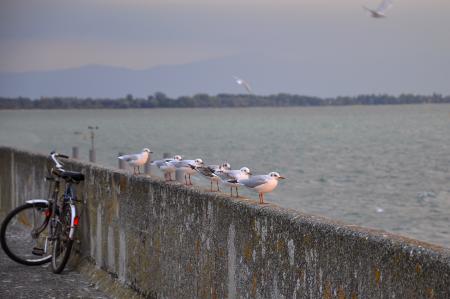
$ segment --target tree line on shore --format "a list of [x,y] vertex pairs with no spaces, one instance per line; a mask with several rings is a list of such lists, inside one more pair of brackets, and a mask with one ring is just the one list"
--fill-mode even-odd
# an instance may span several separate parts
[[439,94],[427,95],[402,94],[398,96],[384,95],[364,95],[329,98],[322,98],[310,96],[296,95],[282,93],[274,95],[260,96],[262,95],[245,95],[221,94],[215,95],[201,94],[197,94],[193,96],[183,96],[176,98],[169,98],[163,92],[158,92],[145,98],[135,98],[130,94],[125,97],[116,99],[102,98],[50,97],[42,97],[38,99],[32,99],[24,97],[10,98],[0,97],[0,109],[116,109],[139,108],[193,108],[200,107],[209,108],[232,107],[278,107],[301,106],[333,106],[356,105],[384,105],[407,104],[436,103],[450,103],[450,96],[443,96]]

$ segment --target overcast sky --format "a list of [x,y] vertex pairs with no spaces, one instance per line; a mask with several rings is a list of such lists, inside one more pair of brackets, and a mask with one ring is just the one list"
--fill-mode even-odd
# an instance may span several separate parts
[[[79,0],[75,1],[55,0],[0,0],[0,71],[51,70],[97,64],[143,69],[159,65],[175,65],[236,55],[248,55],[270,57],[294,64],[304,62],[312,69],[317,62],[317,67],[337,77],[344,73],[353,72],[359,68],[367,68],[367,78],[375,80],[383,77],[418,74],[407,83],[415,87],[419,86],[424,93],[432,91],[450,94],[450,0],[409,0],[397,1],[389,11],[387,19],[373,19],[362,9],[362,5],[376,7],[380,1],[366,0],[204,0]],[[305,74],[312,70],[304,69]]]

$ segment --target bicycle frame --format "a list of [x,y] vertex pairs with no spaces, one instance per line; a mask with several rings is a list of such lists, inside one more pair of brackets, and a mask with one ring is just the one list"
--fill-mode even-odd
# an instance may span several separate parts
[[[76,203],[76,197],[75,190],[71,183],[67,183],[64,193],[62,197],[62,202],[60,207],[58,204],[58,195],[60,188],[60,181],[55,179],[55,185],[52,198],[52,214],[51,218],[53,222],[53,225],[50,226],[55,227],[54,221],[58,221],[55,216],[61,214],[60,208],[62,208],[62,205],[68,202],[71,210],[70,229],[69,233],[69,237],[72,241],[74,239],[75,229],[78,224],[76,221],[77,218],[75,201]],[[52,227],[51,232],[50,236],[54,237],[54,232]]]
[[76,196],[75,190],[71,183],[67,183],[67,184],[63,198],[64,202],[68,201],[71,209],[71,218],[69,236],[69,237],[72,241],[74,238],[75,229],[78,224],[76,220],[78,219],[78,217],[76,213],[76,207],[75,202],[77,201]]

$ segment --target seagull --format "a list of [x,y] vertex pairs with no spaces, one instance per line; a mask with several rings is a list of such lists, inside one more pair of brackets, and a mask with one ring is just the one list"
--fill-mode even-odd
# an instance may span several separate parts
[[235,76],[232,77],[235,79],[235,80],[237,84],[244,86],[244,87],[250,95],[251,94],[253,93],[252,90],[250,86],[247,82],[240,78]]
[[375,207],[376,211],[376,212],[381,213],[385,212],[384,211],[384,209],[380,207]]
[[260,204],[264,204],[264,194],[273,191],[277,187],[279,179],[285,179],[285,177],[280,176],[279,172],[271,172],[266,175],[256,175],[246,179],[240,179],[232,181],[248,188],[259,193],[259,198]]
[[[177,169],[181,169],[184,173],[185,181],[185,185],[192,185],[191,179],[191,175],[194,175],[196,172],[196,170],[192,168],[192,166],[199,167],[199,166],[203,166],[203,162],[200,158],[193,160],[174,160],[167,163],[171,165]],[[187,177],[188,175],[189,180],[189,184],[188,182]]]
[[172,175],[176,170],[175,166],[174,166],[168,162],[175,161],[181,161],[182,157],[180,155],[176,155],[172,158],[169,158],[161,160],[158,160],[152,161],[151,165],[155,165],[156,166],[164,173],[164,177],[166,181],[172,181]]
[[393,0],[383,0],[380,4],[376,9],[372,9],[368,8],[365,6],[363,6],[363,8],[370,12],[371,16],[374,18],[384,18],[386,17],[385,13],[393,4]]
[[216,192],[220,191],[219,184],[220,176],[219,178],[218,173],[223,173],[230,170],[231,168],[230,164],[226,162],[225,162],[220,165],[216,165],[200,166],[190,165],[192,169],[194,169],[198,172],[203,176],[209,179],[211,184],[211,192],[213,192],[213,182],[216,182],[217,188]]
[[139,167],[145,164],[147,161],[150,153],[154,153],[147,148],[144,148],[141,153],[135,154],[130,154],[119,156],[118,159],[125,161],[131,166],[133,166],[133,171],[135,175],[136,173],[136,167],[138,171],[137,175],[138,174],[140,174],[140,170]]
[[238,187],[241,185],[237,181],[243,179],[248,179],[252,174],[249,168],[247,167],[242,167],[241,169],[237,170],[231,170],[219,172],[214,172],[221,178],[222,182],[229,186],[230,186],[230,193],[231,197],[233,196],[232,192],[233,188],[234,187],[236,191],[236,197],[239,197],[238,191]]

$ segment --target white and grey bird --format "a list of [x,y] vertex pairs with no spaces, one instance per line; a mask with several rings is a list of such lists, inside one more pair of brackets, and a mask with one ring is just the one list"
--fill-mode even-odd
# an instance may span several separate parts
[[239,197],[238,191],[238,187],[241,185],[237,181],[243,179],[248,179],[252,174],[249,168],[247,167],[243,167],[238,170],[231,170],[222,172],[218,172],[217,174],[225,185],[230,186],[230,195],[232,198],[233,194],[233,188],[235,188],[236,193],[236,197]]
[[152,161],[151,165],[154,165],[158,167],[164,174],[165,181],[172,181],[172,173],[175,173],[176,169],[174,165],[173,165],[168,162],[175,161],[181,161],[182,157],[180,155],[176,155],[172,158],[169,158],[165,159]]
[[234,76],[232,77],[235,79],[236,83],[244,87],[249,94],[252,94],[253,93],[251,88],[249,84],[249,83],[242,79],[238,77]]
[[183,171],[185,180],[185,185],[192,185],[191,178],[192,174],[194,176],[197,171],[191,167],[193,166],[198,167],[203,165],[203,161],[200,158],[193,160],[175,160],[168,162],[169,164],[182,171]]
[[220,165],[207,165],[197,166],[191,165],[191,169],[192,167],[194,169],[204,177],[210,180],[211,193],[212,191],[213,193],[213,182],[215,182],[217,187],[217,192],[220,191],[219,184],[220,178],[217,174],[222,173],[229,171],[231,169],[231,165],[229,163],[225,162]]
[[280,176],[279,172],[271,172],[266,175],[258,175],[252,176],[246,179],[240,179],[232,181],[237,183],[246,187],[254,191],[258,192],[260,204],[264,204],[264,194],[273,191],[277,187],[279,179],[285,179],[285,177]]
[[380,4],[376,9],[371,9],[365,6],[363,6],[364,9],[368,11],[373,18],[385,18],[386,16],[386,12],[393,4],[393,0],[383,0]]
[[131,166],[133,167],[133,173],[136,174],[136,170],[137,168],[138,174],[140,173],[140,169],[139,167],[144,165],[147,161],[150,153],[152,153],[149,148],[144,148],[141,153],[133,154],[129,154],[120,156],[117,158],[126,162]]

